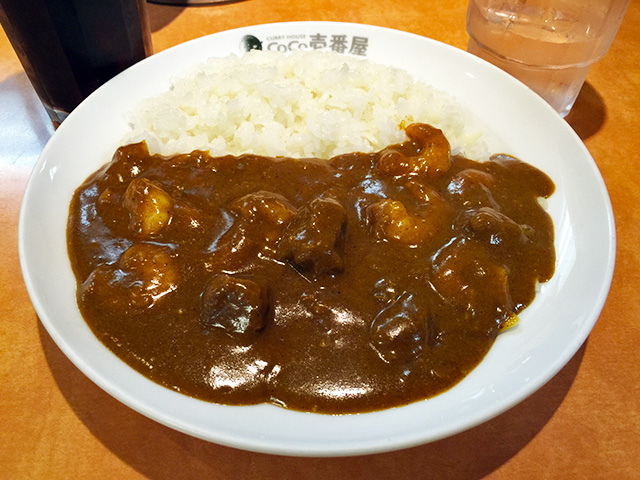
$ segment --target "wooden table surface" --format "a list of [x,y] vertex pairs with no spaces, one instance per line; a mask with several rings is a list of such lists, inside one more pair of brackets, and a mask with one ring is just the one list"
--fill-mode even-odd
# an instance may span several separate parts
[[[640,113],[640,1],[633,0],[609,54],[593,66],[569,120],[596,160],[609,190],[615,214],[618,244],[616,269],[608,300],[592,333],[573,359],[539,391],[499,417],[468,431],[434,443],[396,452],[351,458],[293,458],[245,452],[201,441],[160,425],[127,408],[94,385],[62,354],[39,321],[27,294],[20,271],[17,235],[21,197],[31,170],[53,130],[3,32],[0,36],[0,335],[0,479],[91,479],[95,478],[208,479],[451,479],[576,478],[623,479],[640,478],[640,135],[637,124]],[[373,24],[412,32],[465,49],[465,0],[433,0],[413,3],[322,0],[295,2],[280,0],[251,0],[212,6],[187,8],[149,5],[155,52],[198,36],[245,25],[296,20],[330,20]]]

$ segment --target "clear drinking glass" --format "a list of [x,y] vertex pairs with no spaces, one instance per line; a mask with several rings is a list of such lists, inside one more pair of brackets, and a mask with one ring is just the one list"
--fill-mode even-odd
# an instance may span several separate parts
[[568,114],[584,82],[591,65],[606,54],[617,32],[630,0],[469,0],[467,15],[467,31],[470,37],[467,50],[499,67],[520,80],[541,96],[563,116]]

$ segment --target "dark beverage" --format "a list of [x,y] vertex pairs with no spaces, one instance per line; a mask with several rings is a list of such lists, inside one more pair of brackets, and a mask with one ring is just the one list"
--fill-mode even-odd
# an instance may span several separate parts
[[0,0],[0,21],[32,84],[54,123],[58,124],[87,96],[106,81],[133,64],[151,54],[151,42],[144,0]]

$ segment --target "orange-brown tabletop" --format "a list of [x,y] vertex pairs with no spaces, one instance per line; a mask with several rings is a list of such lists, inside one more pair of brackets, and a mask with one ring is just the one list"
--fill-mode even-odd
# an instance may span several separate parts
[[[394,452],[358,457],[332,458],[285,457],[246,452],[201,441],[151,421],[123,405],[93,384],[64,356],[39,321],[22,280],[18,252],[18,219],[22,196],[30,173],[53,129],[4,33],[0,30],[0,228],[3,240],[0,244],[0,479],[146,478],[157,479],[352,479],[595,478],[628,479],[640,477],[640,161],[640,137],[637,130],[640,107],[640,2],[632,1],[620,30],[607,56],[593,66],[568,121],[585,143],[599,167],[609,191],[616,220],[617,261],[609,297],[591,335],[568,364],[538,392],[501,415],[470,430],[430,444]],[[284,21],[313,20],[345,21],[383,26],[419,34],[464,49],[468,38],[465,29],[465,0],[435,0],[415,3],[317,0],[290,2],[279,0],[248,0],[203,7],[149,6],[155,52],[196,37],[241,26]]]

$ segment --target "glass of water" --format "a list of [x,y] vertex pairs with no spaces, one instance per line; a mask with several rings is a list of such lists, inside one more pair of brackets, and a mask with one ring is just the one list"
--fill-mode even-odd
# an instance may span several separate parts
[[630,0],[469,0],[467,15],[467,31],[470,37],[467,50],[501,68],[524,83],[541,96],[563,117],[569,113],[584,82],[591,65],[605,55],[617,32]]

